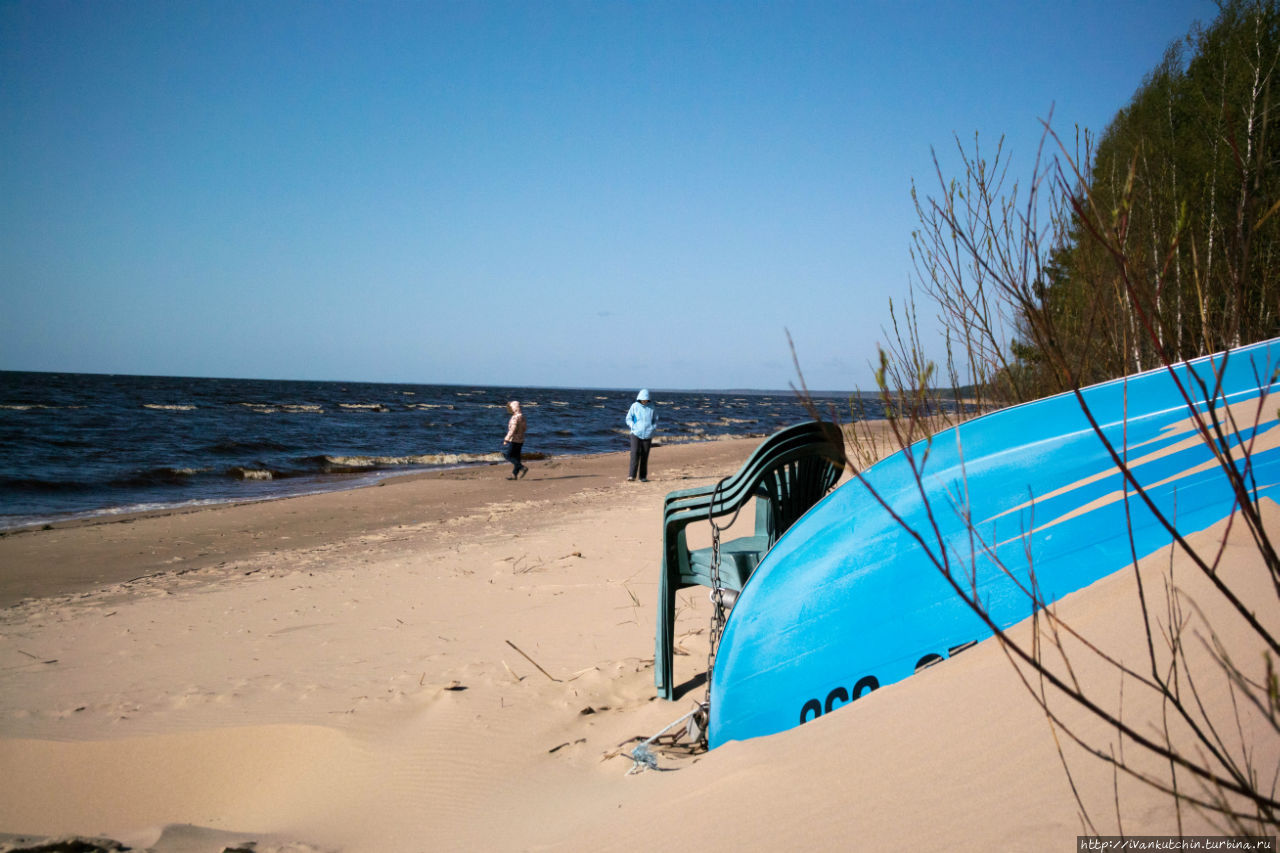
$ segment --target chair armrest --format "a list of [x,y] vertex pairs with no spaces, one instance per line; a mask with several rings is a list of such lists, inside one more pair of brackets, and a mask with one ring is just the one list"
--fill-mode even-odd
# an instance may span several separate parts
[[685,498],[705,494],[709,494],[714,488],[714,484],[711,485],[696,487],[668,492],[665,499],[666,503]]
[[689,551],[687,543],[686,530],[687,526],[706,516],[700,514],[688,513],[672,518],[664,519],[662,536],[663,540],[663,569],[675,587],[679,587],[679,578],[689,574]]
[[715,484],[707,486],[680,490],[668,493],[664,500],[664,514],[671,511],[672,507],[701,499],[711,498],[715,488]]

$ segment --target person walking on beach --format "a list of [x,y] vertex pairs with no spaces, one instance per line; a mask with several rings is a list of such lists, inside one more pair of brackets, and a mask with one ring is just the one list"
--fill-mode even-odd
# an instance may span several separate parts
[[634,481],[638,475],[641,482],[647,482],[648,458],[652,443],[652,437],[656,429],[658,418],[657,412],[651,402],[648,389],[641,389],[626,416],[626,422],[630,430],[630,466],[627,481]]
[[521,456],[526,430],[526,420],[522,412],[520,402],[512,400],[507,405],[507,409],[511,416],[508,423],[508,429],[503,442],[504,447],[503,455],[506,460],[512,463],[513,467],[512,474],[508,479],[514,480],[526,475],[530,469],[521,462]]

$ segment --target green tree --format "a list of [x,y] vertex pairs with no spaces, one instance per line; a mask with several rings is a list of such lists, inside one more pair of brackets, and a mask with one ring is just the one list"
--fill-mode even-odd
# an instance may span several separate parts
[[1047,322],[1053,324],[1050,343],[1028,334],[1019,344],[1019,356],[1041,378],[1036,390],[1056,390],[1057,378],[1045,375],[1046,345],[1061,347],[1060,358],[1073,368],[1067,384],[1081,384],[1153,367],[1167,360],[1189,358],[1275,335],[1278,330],[1280,227],[1276,216],[1280,190],[1280,115],[1273,92],[1280,55],[1280,7],[1275,0],[1231,0],[1208,29],[1195,29],[1183,42],[1175,43],[1099,138],[1087,174],[1062,169],[1061,190],[1069,195],[1071,215],[1038,302],[1017,306],[1022,330]]

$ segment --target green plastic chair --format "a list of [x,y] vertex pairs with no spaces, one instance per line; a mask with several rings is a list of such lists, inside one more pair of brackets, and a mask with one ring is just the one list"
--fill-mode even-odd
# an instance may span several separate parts
[[835,485],[845,467],[844,440],[836,425],[810,420],[781,430],[766,439],[736,473],[717,484],[668,493],[664,502],[662,571],[660,576],[655,651],[655,685],[661,698],[674,699],[673,671],[675,594],[680,589],[696,585],[712,587],[712,548],[689,550],[686,539],[687,525],[736,514],[752,497],[757,498],[754,534],[721,543],[720,577],[722,588],[738,592],[777,539]]

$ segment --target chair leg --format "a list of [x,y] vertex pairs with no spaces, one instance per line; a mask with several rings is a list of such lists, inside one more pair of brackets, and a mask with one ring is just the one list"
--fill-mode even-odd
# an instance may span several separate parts
[[655,639],[654,679],[658,694],[662,699],[674,700],[673,669],[673,658],[675,595],[675,584],[671,583],[664,560],[660,577],[657,607],[657,620]]

